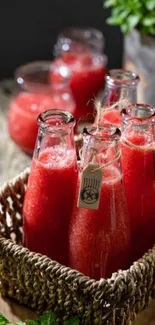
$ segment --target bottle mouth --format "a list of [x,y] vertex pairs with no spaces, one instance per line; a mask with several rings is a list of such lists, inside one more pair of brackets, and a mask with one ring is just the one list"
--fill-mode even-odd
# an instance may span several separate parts
[[86,136],[92,136],[101,141],[110,140],[116,139],[120,137],[121,133],[120,129],[113,126],[114,125],[108,124],[104,124],[104,126],[102,127],[88,127],[83,129],[83,135]]
[[62,51],[66,52],[72,49],[76,48],[76,51],[79,52],[83,51],[85,49],[89,49],[87,48],[93,49],[100,52],[103,52],[104,48],[104,38],[102,32],[97,29],[93,28],[68,27],[69,28],[66,28],[59,34],[57,43],[55,47],[55,53],[58,54],[60,47]]
[[35,92],[50,92],[54,89],[60,89],[67,85],[69,81],[70,77],[70,71],[67,66],[63,63],[59,66],[50,62],[51,61],[36,61],[23,65],[16,69],[15,73],[15,77],[16,81],[20,88],[21,88],[26,91]]
[[113,85],[120,87],[130,86],[134,86],[138,84],[140,80],[139,76],[135,73],[127,70],[117,69],[111,69],[106,77],[106,82],[111,86],[115,86]]
[[143,104],[131,104],[133,105],[128,105],[126,108],[122,110],[122,115],[123,121],[125,124],[130,123],[137,125],[146,125],[149,123],[155,123],[155,108],[149,105]]
[[64,129],[69,127],[69,126],[73,127],[75,124],[75,119],[73,115],[70,112],[62,110],[52,109],[50,110],[48,110],[40,114],[37,119],[38,123],[38,124],[41,128],[45,130],[50,131],[58,129]]

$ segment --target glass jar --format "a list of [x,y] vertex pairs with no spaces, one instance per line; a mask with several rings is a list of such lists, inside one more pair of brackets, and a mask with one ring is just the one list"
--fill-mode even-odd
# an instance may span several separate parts
[[[137,88],[140,79],[138,75],[130,71],[119,69],[111,69],[107,75],[105,81],[106,79],[105,89],[103,93],[98,99],[101,104],[102,109],[97,114],[95,122],[98,121],[101,126],[105,123],[109,123],[117,127],[121,127],[122,120],[121,116],[121,112],[122,108],[128,104],[136,103],[137,99]],[[100,116],[97,115],[100,114]]]
[[[81,163],[79,167],[79,175],[70,226],[69,237],[69,257],[70,267],[77,270],[94,279],[106,278],[111,276],[111,274],[121,268],[125,269],[129,267],[130,263],[130,234],[128,214],[122,174],[120,162],[119,136],[115,128],[109,125],[105,125],[104,128],[94,128],[88,131],[84,137],[84,145],[82,153]],[[96,189],[98,180],[95,175],[99,169],[102,175],[100,197],[98,208],[94,210],[91,205],[99,198],[99,193]],[[78,197],[85,203],[89,203],[87,207],[77,207]],[[90,167],[91,180],[87,178],[85,172]],[[85,185],[82,191],[80,191],[82,178]],[[91,177],[94,177],[93,182]]]
[[74,144],[73,129],[75,125],[75,121],[72,115],[68,112],[57,110],[50,110],[39,115],[38,119],[39,129],[28,183],[28,187],[26,193],[23,212],[24,218],[24,245],[31,250],[46,255],[62,264],[67,265],[68,263],[68,230],[77,180],[77,171],[76,152]]
[[121,143],[120,141],[122,153],[121,160],[124,178],[124,181],[131,224],[132,246],[132,261],[134,261],[141,257],[146,251],[154,245],[155,241],[155,119],[154,121],[155,108],[142,104],[129,105],[124,111],[123,109],[123,121]]
[[39,62],[33,62],[20,67],[16,70],[15,77],[17,85],[17,90],[10,103],[8,115],[8,127],[11,138],[20,148],[30,154],[34,153],[33,152],[37,135],[37,117],[40,113],[49,109],[62,109],[74,114],[75,110],[75,104],[69,87],[70,75],[68,68],[64,63],[58,67],[50,62],[46,61]]
[[55,61],[59,64],[61,60],[70,68],[71,72],[71,80],[70,84],[71,88],[76,104],[76,118],[79,119],[82,117],[87,117],[86,119],[90,118],[93,120],[94,106],[94,99],[98,92],[104,85],[104,78],[106,73],[107,59],[106,55],[103,54],[104,44],[104,40],[103,36],[101,32],[95,29],[88,28],[84,29],[78,28],[68,28],[61,32],[58,37],[57,42],[55,46],[55,53],[56,57]]

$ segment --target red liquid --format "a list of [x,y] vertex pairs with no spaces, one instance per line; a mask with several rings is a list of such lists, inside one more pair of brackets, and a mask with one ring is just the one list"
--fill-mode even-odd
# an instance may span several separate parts
[[100,122],[100,126],[104,125],[104,123],[109,124],[111,124],[118,127],[121,127],[122,119],[121,114],[119,109],[114,109],[108,110],[104,112],[104,108],[103,111],[103,112],[101,116]]
[[[145,149],[138,149],[124,143],[121,143],[122,153],[122,166],[124,177],[125,186],[131,221],[132,239],[132,259],[136,260],[142,256],[145,252],[155,244],[155,188],[154,151],[150,151]],[[131,142],[137,145],[145,145],[146,141],[146,136],[139,134],[135,134],[133,135],[129,135],[127,139]]]
[[[89,100],[94,100],[98,92],[104,85],[104,80],[106,72],[106,68],[103,64],[103,61],[101,60],[102,56],[96,54],[96,56],[88,52],[84,52],[82,53],[78,53],[74,54],[68,53],[62,53],[62,59],[56,59],[56,64],[62,64],[62,60],[70,69],[72,74],[70,86],[76,103],[76,110],[75,114],[76,120],[84,116],[89,119],[89,115],[86,114],[94,114],[94,102]],[[53,79],[52,74],[50,79]]]
[[111,276],[112,272],[116,271],[120,268],[127,269],[130,263],[129,252],[130,240],[130,236],[128,222],[128,216],[126,208],[126,203],[122,183],[122,179],[120,173],[116,167],[108,167],[104,169],[103,176],[103,180],[101,192],[101,196],[98,210],[91,210],[78,208],[76,207],[77,201],[77,194],[76,198],[71,221],[69,243],[69,248],[70,266],[79,271],[92,278],[99,279],[102,277],[106,278]]
[[68,229],[77,179],[77,175],[75,155],[74,151],[70,150],[48,148],[41,152],[38,161],[34,159],[33,160],[31,172],[29,179],[24,206],[24,245],[32,251],[44,254],[57,261],[67,266],[68,248]]
[[74,113],[75,108],[74,103],[64,99],[59,95],[55,96],[51,96],[44,94],[38,93],[34,93],[36,94],[26,92],[22,92],[15,98],[11,102],[8,114],[8,127],[10,135],[13,141],[25,151],[30,154],[32,154],[34,149],[35,144],[38,130],[37,122],[37,118],[40,113],[45,111],[49,109],[61,109],[66,110],[72,113]]

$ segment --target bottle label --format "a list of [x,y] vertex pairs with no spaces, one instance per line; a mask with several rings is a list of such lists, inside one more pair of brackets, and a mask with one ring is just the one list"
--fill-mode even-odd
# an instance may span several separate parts
[[102,170],[99,165],[93,164],[88,164],[83,170],[81,176],[81,180],[80,185],[78,198],[77,207],[82,208],[97,210],[99,205],[102,181]]

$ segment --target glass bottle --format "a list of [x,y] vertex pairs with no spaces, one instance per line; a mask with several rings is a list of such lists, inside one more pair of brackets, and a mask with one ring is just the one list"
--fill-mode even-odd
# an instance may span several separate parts
[[71,88],[76,104],[76,118],[86,117],[86,119],[93,118],[91,115],[94,111],[94,99],[99,90],[103,87],[104,83],[105,73],[106,75],[107,57],[103,54],[104,44],[104,40],[103,36],[101,32],[95,29],[88,28],[84,29],[78,28],[68,28],[61,32],[58,37],[57,42],[55,46],[55,53],[56,57],[55,61],[59,64],[61,60],[70,68],[71,74],[71,80],[70,84]]
[[73,129],[75,121],[72,115],[68,111],[50,110],[40,114],[38,118],[39,129],[28,183],[28,187],[26,193],[23,212],[24,218],[24,245],[31,250],[46,255],[62,264],[67,265],[68,261],[68,230],[74,196],[77,180],[77,171],[76,152],[74,144]]
[[150,247],[151,249],[155,242],[155,121],[154,116],[155,112],[154,108],[144,104],[137,104],[129,106],[123,110],[123,121],[121,143],[120,141],[122,153],[121,160],[128,206],[130,215],[132,238],[132,261],[140,258]]
[[[124,189],[124,185],[122,181],[122,175],[120,161],[119,136],[115,128],[110,125],[105,125],[104,128],[92,128],[84,137],[84,143],[80,166],[79,167],[79,177],[77,185],[76,194],[71,219],[69,235],[69,258],[70,266],[88,276],[97,279],[110,277],[112,273],[121,268],[125,269],[129,267],[130,263],[130,234],[128,214]],[[81,185],[81,179],[84,179],[83,173],[89,164],[92,172],[95,176],[96,171],[100,169],[102,176],[100,198],[98,209],[95,210],[86,208],[77,207],[78,196],[86,202],[94,196],[95,186],[86,181],[87,185],[82,192],[83,194],[79,195],[79,189]],[[92,163],[99,167],[92,167]]]
[[133,72],[120,69],[113,69],[109,71],[106,77],[106,83],[104,92],[98,99],[101,105],[99,105],[104,108],[100,110],[100,106],[98,110],[95,122],[99,122],[100,126],[104,123],[109,123],[114,125],[120,127],[122,122],[121,115],[121,111],[123,107],[129,104],[136,103],[137,99],[137,87],[139,82],[139,78],[137,74],[133,73]]
[[70,74],[68,69],[63,62],[59,67],[47,61],[37,62],[29,63],[18,68],[15,73],[15,77],[17,88],[10,103],[8,115],[8,127],[10,135],[13,141],[25,151],[31,155],[33,152],[37,135],[37,117],[40,113],[49,109],[61,109],[66,110],[74,114],[75,108],[75,104],[69,86]]

